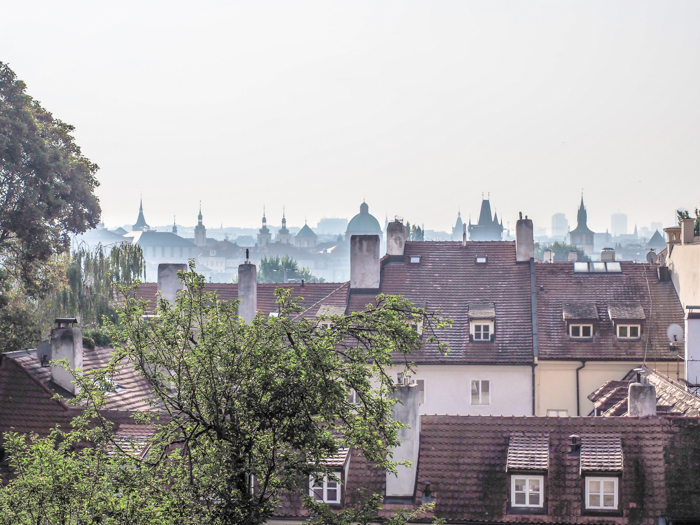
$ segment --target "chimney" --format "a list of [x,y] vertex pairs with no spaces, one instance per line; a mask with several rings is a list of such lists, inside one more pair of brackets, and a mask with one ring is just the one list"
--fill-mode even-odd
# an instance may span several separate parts
[[681,227],[676,226],[672,227],[664,228],[664,231],[667,235],[667,257],[672,254],[673,247],[681,242]]
[[351,274],[350,289],[378,289],[380,282],[380,264],[379,260],[380,246],[380,240],[378,235],[351,235],[351,242],[350,250],[351,262]]
[[534,251],[533,222],[526,216],[524,220],[522,217],[522,212],[519,213],[519,219],[516,223],[516,262],[529,262],[534,256]]
[[685,377],[688,382],[693,385],[700,384],[700,306],[694,306],[686,305],[687,313],[685,321]]
[[396,220],[387,226],[387,254],[391,256],[404,256],[405,243],[408,237],[408,229],[400,221]]
[[552,250],[548,249],[543,252],[543,262],[546,263],[553,263],[555,254]]
[[657,399],[654,385],[648,383],[644,377],[642,369],[636,369],[637,373],[637,382],[630,384],[628,388],[628,416],[633,417],[656,416],[656,403]]
[[415,383],[411,384],[407,380],[402,379],[393,394],[397,401],[393,408],[393,419],[406,425],[397,432],[400,443],[393,451],[393,461],[411,461],[411,467],[403,466],[396,466],[397,474],[386,472],[386,498],[412,500],[415,493],[420,440],[419,388]]
[[238,267],[238,298],[240,301],[238,308],[239,315],[248,324],[254,320],[257,312],[257,272],[256,265],[248,260]]
[[[71,371],[83,367],[83,356],[82,333],[80,328],[76,326],[70,326],[77,324],[77,318],[57,318],[55,320],[57,327],[52,329],[50,338],[51,360],[58,360],[67,359]],[[74,382],[73,375],[67,370],[60,366],[51,365],[51,378],[53,382],[74,395],[77,395],[78,390]]]
[[162,263],[158,265],[158,272],[157,289],[161,294],[162,297],[174,305],[178,291],[182,290],[183,286],[177,275],[178,271],[186,272],[188,268],[186,264],[168,263]]
[[467,226],[465,223],[463,226],[463,234],[462,243],[464,247],[466,247],[467,239]]
[[692,244],[694,240],[694,224],[695,220],[692,218],[683,218],[681,226],[681,244]]
[[599,259],[603,262],[614,262],[615,260],[615,250],[612,248],[603,248],[601,251],[601,259]]
[[568,253],[568,261],[570,262],[574,262],[578,261],[578,252],[574,250],[570,250]]

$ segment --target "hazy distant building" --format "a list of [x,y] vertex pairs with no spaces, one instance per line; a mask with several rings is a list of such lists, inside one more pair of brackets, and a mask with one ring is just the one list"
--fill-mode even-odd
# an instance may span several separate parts
[[570,232],[570,243],[584,250],[585,253],[589,255],[594,253],[594,232],[587,227],[587,214],[582,195],[580,206],[577,215],[577,225],[576,229]]
[[205,226],[203,224],[203,218],[201,210],[201,201],[200,205],[198,217],[198,223],[194,231],[194,243],[196,246],[203,247],[207,245],[206,230]]
[[569,229],[569,223],[564,213],[555,213],[551,219],[551,230],[552,236],[555,240],[559,240],[563,241],[568,233]]
[[319,234],[339,234],[345,232],[347,228],[348,222],[348,218],[322,218],[318,223],[315,231]]
[[257,245],[260,247],[266,246],[268,244],[272,242],[272,236],[270,231],[267,225],[267,221],[265,213],[265,209],[263,210],[262,225],[257,235]]
[[627,234],[628,228],[628,219],[626,214],[622,213],[616,213],[611,215],[611,232],[614,237],[621,235]]
[[503,229],[502,219],[500,223],[496,213],[491,217],[490,199],[483,199],[478,223],[472,226],[470,219],[468,227],[470,241],[498,241],[502,240]]
[[368,235],[376,234],[383,238],[383,233],[379,222],[374,216],[370,214],[368,210],[369,208],[366,202],[363,202],[360,207],[360,213],[353,217],[348,224],[345,234],[345,239],[348,243],[352,235]]
[[147,231],[150,229],[148,224],[146,222],[144,216],[142,202],[142,198],[140,201],[139,212],[138,217],[136,223],[132,227],[132,231]]
[[650,231],[654,232],[659,231],[663,231],[663,226],[662,222],[652,222],[650,225]]
[[305,223],[304,227],[299,231],[295,237],[295,246],[301,248],[308,248],[315,247],[318,243],[318,237],[310,227]]
[[291,234],[287,228],[286,223],[286,218],[285,213],[283,208],[283,212],[282,225],[278,231],[276,237],[276,242],[282,244],[291,244],[292,238]]
[[657,229],[646,245],[646,249],[654,249],[658,255],[661,251],[668,246],[663,237]]
[[457,219],[455,225],[452,229],[452,241],[462,241],[464,230],[464,225],[461,216],[461,211],[459,211]]

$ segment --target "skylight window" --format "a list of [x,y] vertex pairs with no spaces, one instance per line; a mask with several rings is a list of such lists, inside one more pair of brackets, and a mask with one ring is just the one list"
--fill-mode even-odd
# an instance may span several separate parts
[[411,256],[410,259],[410,263],[412,264],[416,264],[420,263],[421,256]]
[[606,272],[606,266],[604,262],[594,262],[590,264],[590,271],[598,273]]
[[620,273],[621,271],[621,266],[620,262],[608,262],[606,263],[607,267],[607,272],[612,273]]
[[574,273],[621,273],[622,270],[620,262],[603,262],[597,261],[595,262],[574,262]]
[[588,273],[588,263],[586,262],[574,262],[574,272],[577,273]]
[[487,256],[476,256],[475,260],[476,264],[487,264]]

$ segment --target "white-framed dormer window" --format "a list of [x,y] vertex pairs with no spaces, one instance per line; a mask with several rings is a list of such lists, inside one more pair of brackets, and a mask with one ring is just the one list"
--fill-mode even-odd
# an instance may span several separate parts
[[490,380],[471,380],[471,405],[490,405]]
[[309,494],[315,501],[329,503],[340,503],[340,485],[336,480],[330,479],[328,475],[318,476],[311,475],[309,481]]
[[471,327],[471,336],[474,341],[490,341],[494,331],[493,321],[473,321],[470,323]]
[[593,336],[593,324],[569,324],[569,336],[573,339],[591,339]]
[[637,324],[618,324],[617,327],[617,339],[632,340],[639,339],[641,336],[641,325]]
[[544,492],[544,476],[537,476],[513,475],[511,479],[511,506],[516,507],[539,508],[543,508]]
[[618,507],[618,478],[614,477],[585,477],[585,505],[586,509],[601,510],[616,510]]

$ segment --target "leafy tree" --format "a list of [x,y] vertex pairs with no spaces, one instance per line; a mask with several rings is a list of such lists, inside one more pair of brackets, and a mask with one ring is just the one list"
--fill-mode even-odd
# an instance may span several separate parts
[[307,282],[322,282],[323,280],[314,276],[308,268],[300,269],[297,261],[286,255],[283,257],[278,256],[269,258],[263,257],[260,263],[260,270],[258,274],[258,282],[263,283],[280,283],[292,281],[299,281],[303,279]]
[[590,257],[586,255],[582,249],[574,245],[557,242],[550,245],[542,247],[539,243],[535,243],[535,257],[542,260],[546,250],[551,250],[554,254],[554,261],[559,262],[568,261],[569,252],[574,251],[577,253],[578,261],[590,261]]
[[420,227],[416,225],[417,224],[412,225],[407,221],[406,226],[409,231],[409,236],[408,240],[415,241],[424,241],[424,230]]
[[0,281],[9,283],[31,297],[44,296],[51,288],[51,274],[43,269],[57,254],[65,253],[69,246],[69,233],[81,233],[96,226],[100,216],[100,206],[94,191],[98,184],[95,175],[98,167],[82,155],[72,136],[73,127],[55,118],[36,101],[26,94],[26,86],[5,63],[0,62],[0,194],[2,202],[0,209]]
[[[700,209],[695,208],[695,212],[694,233],[696,236],[700,235]],[[686,210],[677,210],[677,214],[678,224],[680,226],[682,222],[682,219],[686,219],[691,218],[690,213]]]

